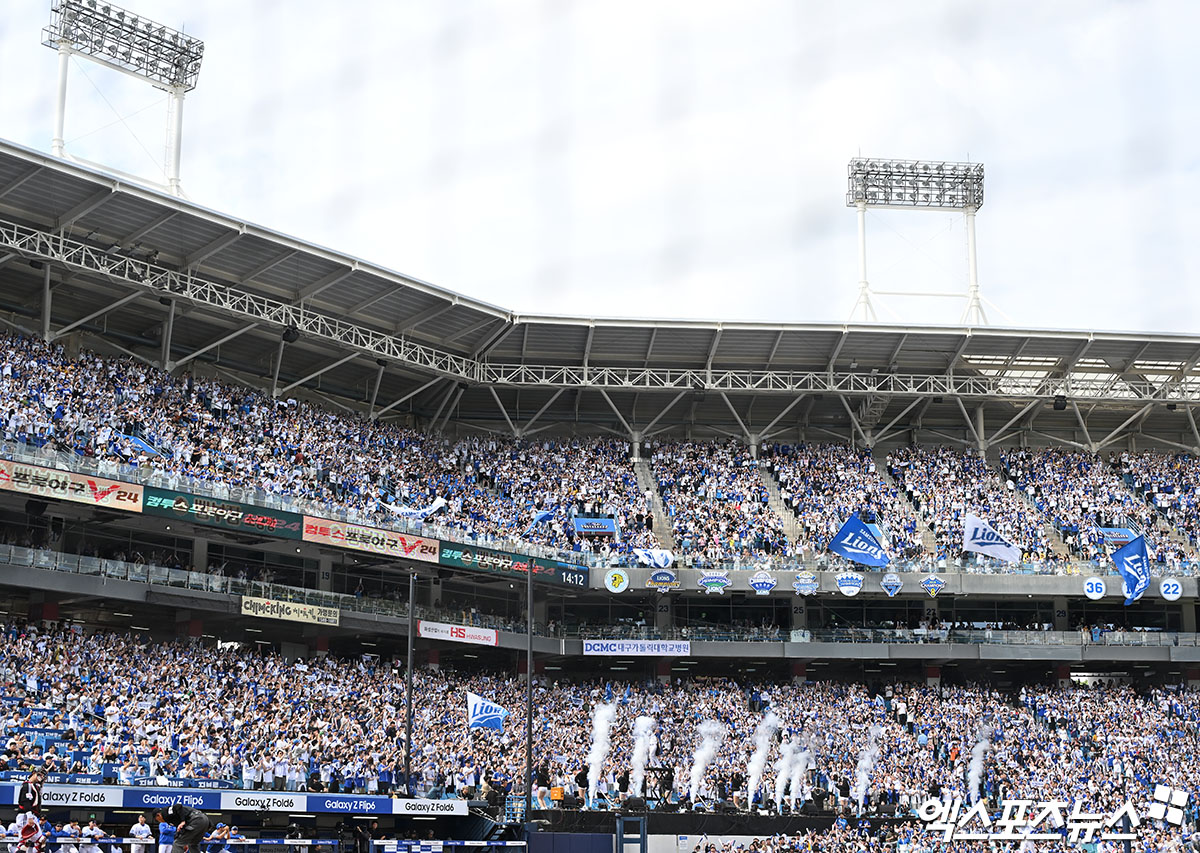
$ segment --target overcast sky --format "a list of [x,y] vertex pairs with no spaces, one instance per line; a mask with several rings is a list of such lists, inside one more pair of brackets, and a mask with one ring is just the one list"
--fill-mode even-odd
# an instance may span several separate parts
[[[977,218],[980,280],[993,324],[1197,333],[1200,325],[1200,190],[1199,3],[1086,1],[788,2],[781,0],[552,0],[317,2],[305,0],[140,0],[131,10],[204,39],[207,48],[198,86],[186,99],[182,178],[186,194],[198,204],[349,253],[518,312],[801,322],[847,320],[855,300],[858,280],[855,212],[845,207],[847,161],[855,156],[984,162],[986,201]],[[166,110],[164,94],[90,62],[72,60],[66,130],[68,152],[121,169],[162,176]],[[948,213],[872,211],[868,216],[868,278],[877,290],[965,291],[967,271],[963,218]],[[50,0],[9,0],[0,14],[0,138],[49,151],[57,58],[40,43]],[[879,296],[880,321],[957,323],[963,302]]]

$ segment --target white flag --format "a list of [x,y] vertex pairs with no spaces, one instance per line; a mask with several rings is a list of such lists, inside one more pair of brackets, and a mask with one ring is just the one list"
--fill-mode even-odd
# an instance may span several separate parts
[[413,518],[421,520],[436,512],[447,505],[444,497],[438,496],[434,500],[429,506],[422,508],[417,508],[405,506],[400,506],[392,504],[383,504],[384,508],[399,516],[407,518]]
[[1022,549],[1008,541],[986,522],[975,515],[967,515],[964,523],[962,547],[964,551],[972,551],[1013,563],[1020,562]]
[[661,568],[669,568],[673,563],[675,559],[672,551],[661,549],[650,549],[634,548],[633,553],[643,565]]

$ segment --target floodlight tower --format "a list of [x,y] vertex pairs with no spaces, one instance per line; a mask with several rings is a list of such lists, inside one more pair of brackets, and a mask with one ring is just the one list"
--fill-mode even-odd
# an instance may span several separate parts
[[204,42],[113,5],[93,0],[53,0],[51,24],[43,30],[43,44],[57,50],[59,55],[58,84],[52,153],[58,157],[66,157],[64,135],[67,83],[70,55],[77,55],[153,85],[171,95],[167,132],[167,191],[181,196],[179,173],[182,137],[183,96],[196,86],[204,51]]
[[[943,210],[961,210],[965,216],[968,247],[968,285],[965,308],[960,322],[986,325],[988,321],[984,312],[977,273],[975,229],[975,215],[983,202],[984,169],[983,164],[855,158],[850,161],[846,205],[857,209],[859,248],[859,293],[851,318],[862,310],[862,320],[876,320],[866,268],[866,212],[868,208]],[[898,293],[893,295],[962,298],[963,294],[929,293]]]

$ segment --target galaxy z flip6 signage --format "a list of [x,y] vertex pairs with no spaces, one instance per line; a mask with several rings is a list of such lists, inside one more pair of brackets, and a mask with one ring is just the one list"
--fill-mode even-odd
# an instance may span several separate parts
[[[46,785],[43,790],[43,802],[51,808],[119,808],[153,811],[178,803],[204,811],[234,812],[245,811],[365,814],[426,815],[467,815],[468,803],[464,800],[396,799],[380,796],[202,790],[191,788],[130,788],[96,785]],[[15,805],[20,785],[0,783],[0,805]]]

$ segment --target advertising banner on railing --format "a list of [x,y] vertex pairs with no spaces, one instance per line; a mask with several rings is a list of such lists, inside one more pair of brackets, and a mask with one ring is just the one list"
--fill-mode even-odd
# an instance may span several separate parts
[[686,656],[690,654],[690,641],[648,640],[585,640],[583,642],[583,655],[671,656]]
[[493,629],[418,620],[418,635],[423,638],[437,639],[455,642],[494,646],[498,646],[498,632]]
[[302,533],[303,517],[296,513],[259,507],[238,502],[199,496],[149,486],[144,488],[143,503],[143,513],[226,529],[247,530],[269,534],[282,538],[300,540]]
[[340,612],[338,608],[243,596],[241,600],[241,615],[251,616],[331,626],[340,625]]
[[304,516],[302,537],[305,541],[432,563],[438,562],[439,541],[351,523]]
[[476,548],[456,543],[445,542],[441,544],[440,565],[478,570],[495,574],[522,576],[532,570],[535,579],[542,582],[586,588],[588,584],[588,570],[558,561],[536,558],[483,548]]
[[[49,807],[142,809],[148,812],[167,807],[176,802],[205,811],[219,812],[242,811],[343,813],[348,814],[447,815],[465,815],[469,812],[467,800],[394,799],[385,796],[288,793],[257,791],[229,791],[188,789],[136,788],[96,785],[65,786],[47,784],[43,789],[43,803]],[[0,805],[15,805],[20,785],[15,783],[0,784]]]
[[142,512],[143,486],[120,482],[93,475],[64,471],[0,459],[0,489],[13,491],[37,497],[61,500],[134,512]]

